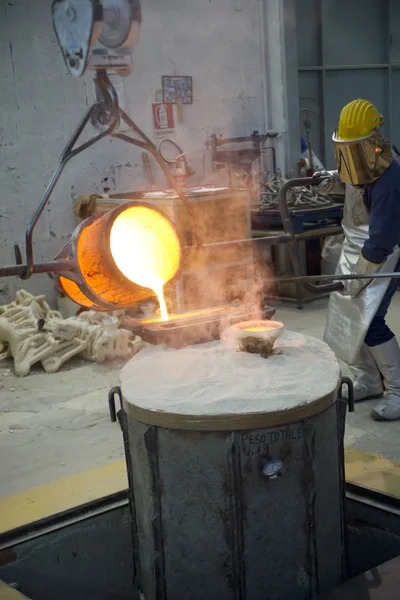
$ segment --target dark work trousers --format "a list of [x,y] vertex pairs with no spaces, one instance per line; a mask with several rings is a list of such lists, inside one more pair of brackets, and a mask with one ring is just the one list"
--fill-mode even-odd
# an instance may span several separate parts
[[[399,283],[399,279],[392,279],[375,316],[371,323],[365,338],[365,343],[371,347],[377,346],[385,343],[394,337],[394,334],[387,325],[385,319],[387,313],[394,294],[395,293]],[[395,271],[400,272],[400,260],[396,267]]]

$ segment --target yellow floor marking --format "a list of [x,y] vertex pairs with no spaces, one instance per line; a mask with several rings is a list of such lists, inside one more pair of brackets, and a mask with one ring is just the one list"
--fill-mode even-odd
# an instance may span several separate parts
[[38,521],[54,514],[58,514],[68,510],[124,490],[128,488],[125,460],[121,460],[117,462],[50,482],[13,495],[0,498],[0,534]]
[[26,597],[16,590],[10,587],[2,581],[0,579],[0,600],[22,600],[26,599]]
[[383,457],[350,448],[345,449],[345,459],[346,481],[372,490],[381,493],[400,499],[400,463],[393,462]]

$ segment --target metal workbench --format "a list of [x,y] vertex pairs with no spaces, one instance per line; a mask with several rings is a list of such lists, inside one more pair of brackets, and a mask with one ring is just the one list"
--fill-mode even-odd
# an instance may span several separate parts
[[[311,206],[307,207],[288,207],[294,233],[301,234],[318,229],[328,228],[335,225],[340,225],[343,215],[344,202],[332,202],[332,205],[320,207]],[[279,209],[256,209],[252,208],[251,213],[252,228],[258,230],[283,229],[282,216]]]

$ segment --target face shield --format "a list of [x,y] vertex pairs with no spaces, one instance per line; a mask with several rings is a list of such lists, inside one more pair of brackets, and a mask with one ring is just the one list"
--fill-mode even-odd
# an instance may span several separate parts
[[340,140],[337,136],[337,130],[333,135],[334,148],[338,172],[341,182],[350,184],[354,186],[370,184],[377,179],[384,173],[391,163],[393,159],[389,142],[385,142],[381,136],[377,131],[367,137],[355,140]]

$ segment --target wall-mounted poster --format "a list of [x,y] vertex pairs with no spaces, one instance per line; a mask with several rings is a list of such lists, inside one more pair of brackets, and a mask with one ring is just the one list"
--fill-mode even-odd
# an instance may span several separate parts
[[169,104],[177,104],[180,102],[183,104],[193,104],[193,78],[190,76],[162,76],[163,90],[163,102]]

